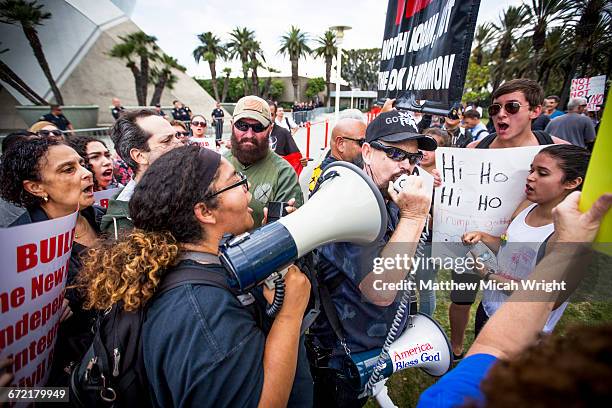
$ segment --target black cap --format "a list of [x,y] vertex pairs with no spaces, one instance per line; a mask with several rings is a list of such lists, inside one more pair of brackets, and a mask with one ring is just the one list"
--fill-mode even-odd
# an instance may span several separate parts
[[371,142],[377,140],[388,142],[400,142],[408,140],[416,140],[418,143],[418,148],[422,150],[433,151],[438,147],[435,139],[425,135],[419,134],[416,122],[413,116],[408,112],[393,110],[378,115],[368,126],[366,130],[366,142]]

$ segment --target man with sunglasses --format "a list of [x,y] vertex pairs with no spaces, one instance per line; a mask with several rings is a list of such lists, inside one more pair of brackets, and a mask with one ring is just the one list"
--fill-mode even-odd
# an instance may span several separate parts
[[300,207],[303,203],[303,195],[298,180],[297,174],[288,162],[273,152],[270,148],[269,136],[272,129],[272,119],[269,105],[265,100],[253,95],[242,97],[237,103],[233,113],[232,124],[231,151],[226,153],[226,157],[238,171],[244,173],[248,178],[252,195],[249,206],[253,211],[254,227],[260,227],[264,214],[263,209],[271,201],[289,202],[291,199],[295,199],[294,207]]
[[121,158],[133,171],[133,178],[109,202],[106,214],[102,217],[101,228],[102,232],[110,233],[115,239],[119,239],[119,235],[132,230],[133,224],[129,215],[129,202],[134,192],[136,185],[153,162],[167,152],[184,144],[178,139],[176,131],[169,122],[160,116],[153,110],[143,109],[122,114],[117,120],[111,129],[111,136],[115,149]]
[[587,99],[579,97],[570,99],[567,106],[568,109],[567,114],[557,117],[549,122],[545,130],[577,146],[584,147],[594,142],[596,135],[595,128],[591,119],[584,115],[587,105]]
[[74,129],[71,123],[62,112],[62,107],[59,105],[50,105],[50,112],[42,116],[39,120],[43,121],[47,121],[53,123],[59,130],[63,131],[70,130],[74,130]]
[[[495,132],[484,138],[471,143],[466,147],[482,149],[506,148],[568,143],[543,131],[532,130],[532,122],[541,114],[544,97],[543,89],[537,82],[529,79],[520,78],[507,81],[494,91],[492,95],[492,103],[488,109],[490,119],[493,123]],[[466,290],[464,291],[450,291],[451,303],[449,307],[449,317],[451,332],[450,338],[452,351],[456,360],[462,359],[464,354],[463,349],[465,330],[470,319],[470,309],[476,298],[477,290]],[[468,273],[458,274],[452,270],[452,277],[454,282],[469,284],[478,284],[480,279],[477,275]]]
[[[310,329],[307,340],[311,370],[315,383],[315,406],[359,407],[366,403],[367,398],[358,398],[359,390],[352,388],[343,364],[348,354],[380,349],[390,328],[397,308],[399,283],[403,282],[409,270],[392,267],[379,274],[374,267],[376,259],[394,258],[398,256],[410,258],[414,255],[416,246],[428,216],[432,196],[425,190],[419,177],[410,176],[401,192],[397,194],[392,183],[404,174],[411,174],[423,156],[421,150],[433,151],[438,146],[433,138],[420,134],[413,116],[409,113],[392,110],[379,114],[367,127],[361,153],[364,170],[380,190],[385,199],[388,216],[387,231],[378,242],[365,246],[348,243],[336,243],[324,245],[315,251],[315,266],[323,310]],[[403,322],[398,329],[401,334],[405,326]]]

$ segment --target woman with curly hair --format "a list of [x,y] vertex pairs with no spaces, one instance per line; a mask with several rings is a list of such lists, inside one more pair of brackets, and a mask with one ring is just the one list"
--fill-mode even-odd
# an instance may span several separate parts
[[93,206],[94,201],[92,173],[83,167],[83,160],[74,150],[57,139],[36,137],[19,141],[11,145],[3,155],[0,170],[0,195],[7,201],[28,210],[8,226],[16,226],[58,218],[71,214],[80,209],[75,231],[75,240],[73,244],[68,269],[67,287],[65,305],[69,304],[63,315],[54,356],[51,382],[62,383],[63,368],[72,361],[80,358],[90,339],[91,317],[90,313],[82,310],[81,305],[82,301],[76,290],[69,288],[74,282],[81,266],[80,255],[97,241],[100,232],[99,225],[103,209]]
[[[240,235],[253,227],[253,221],[248,204],[251,197],[246,178],[237,172],[229,162],[214,151],[193,144],[174,149],[155,161],[140,180],[129,203],[129,213],[136,229],[121,240],[90,251],[82,276],[87,298],[86,306],[100,311],[115,307],[127,312],[144,310],[145,316],[141,334],[141,344],[145,369],[150,391],[150,403],[154,406],[312,406],[312,383],[300,334],[302,318],[308,302],[310,285],[306,277],[292,266],[286,276],[286,295],[282,308],[266,334],[245,305],[251,297],[238,296],[226,288],[199,283],[186,282],[161,293],[157,293],[165,278],[181,267],[204,268],[225,280],[229,276],[218,260],[218,248],[225,233]],[[264,293],[269,300],[271,293]]]
[[122,187],[114,180],[113,169],[113,161],[110,153],[105,143],[101,140],[85,135],[69,137],[68,143],[85,161],[86,167],[93,173],[94,181],[94,191],[99,191],[117,187]]

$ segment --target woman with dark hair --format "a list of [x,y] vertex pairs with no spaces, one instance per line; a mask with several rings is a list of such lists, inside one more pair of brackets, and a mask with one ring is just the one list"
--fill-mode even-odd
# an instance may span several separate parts
[[[286,279],[286,296],[282,307],[267,333],[245,306],[253,302],[251,296],[239,296],[227,289],[200,283],[186,282],[156,295],[164,280],[180,267],[204,268],[225,280],[229,276],[218,260],[219,244],[224,234],[240,235],[253,227],[253,221],[248,204],[251,197],[246,178],[236,172],[231,164],[214,151],[194,145],[175,148],[155,161],[140,180],[129,203],[130,215],[136,228],[130,235],[115,243],[90,251],[82,276],[87,299],[86,307],[103,311],[116,306],[127,312],[142,310],[146,313],[141,335],[143,358],[153,406],[312,406],[312,383],[300,334],[302,318],[308,302],[310,285],[306,277],[295,267],[290,267]],[[263,293],[270,300],[270,293]]]
[[122,187],[114,180],[113,169],[113,161],[110,153],[105,143],[101,140],[85,135],[69,137],[68,143],[85,161],[86,167],[92,172],[94,180],[94,191],[99,191],[117,187]]
[[[554,232],[552,209],[565,199],[571,192],[581,190],[588,166],[590,155],[586,149],[577,146],[559,144],[544,148],[533,158],[525,189],[526,199],[515,211],[505,234],[499,237],[480,231],[467,232],[462,238],[464,243],[473,245],[481,241],[497,255],[497,270],[477,269],[486,282],[490,280],[502,285],[511,285],[512,282],[527,279],[534,269],[539,258],[542,254],[539,247],[550,238]],[[506,300],[510,292],[506,291],[485,289],[483,293],[483,298],[477,310],[475,325],[475,336],[479,333],[486,322]],[[544,328],[544,332],[551,333],[564,311],[568,303],[564,303],[552,312]]]
[[[192,135],[189,139],[189,142],[192,143],[205,144],[206,140],[207,120],[201,115],[196,113],[191,119],[190,126]],[[214,145],[212,148],[214,149]]]
[[[23,225],[62,217],[73,213],[79,209],[68,272],[65,305],[69,304],[64,313],[54,354],[51,382],[62,383],[63,370],[65,366],[81,357],[81,353],[85,351],[90,338],[91,316],[89,312],[84,312],[81,307],[82,302],[76,290],[69,288],[74,282],[81,266],[80,256],[89,247],[95,244],[100,233],[99,224],[104,210],[98,207],[93,207],[94,199],[93,178],[91,172],[83,167],[84,161],[72,148],[55,139],[49,138],[31,138],[14,144],[3,154],[0,172],[0,194],[2,198],[28,210],[9,226]],[[73,317],[66,320],[73,313]]]

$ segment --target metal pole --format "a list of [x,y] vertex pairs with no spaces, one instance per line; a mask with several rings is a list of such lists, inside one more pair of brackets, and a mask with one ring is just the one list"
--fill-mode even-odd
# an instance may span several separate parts
[[336,123],[338,122],[339,114],[340,97],[341,63],[342,49],[341,40],[338,35],[337,59],[336,72],[336,84],[335,107],[335,119]]

